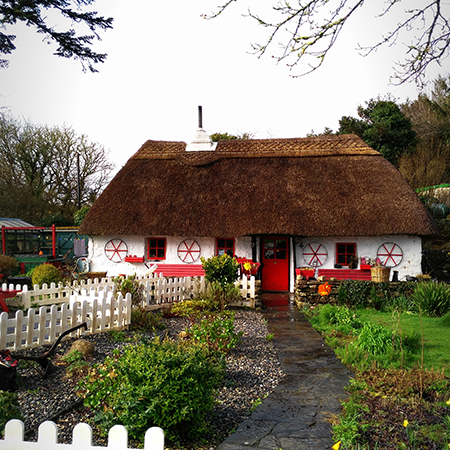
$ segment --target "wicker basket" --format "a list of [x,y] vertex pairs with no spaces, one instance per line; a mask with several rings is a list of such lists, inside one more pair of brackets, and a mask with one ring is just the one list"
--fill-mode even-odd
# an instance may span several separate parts
[[371,270],[371,280],[374,282],[388,282],[390,277],[390,268],[386,267],[372,267]]

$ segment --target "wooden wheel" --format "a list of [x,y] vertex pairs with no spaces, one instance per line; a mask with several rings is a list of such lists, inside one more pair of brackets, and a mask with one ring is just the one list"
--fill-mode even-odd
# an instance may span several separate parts
[[105,245],[104,249],[106,257],[110,260],[117,263],[123,261],[128,254],[128,250],[127,245],[123,240],[115,238],[117,239],[112,239],[108,241]]
[[386,242],[379,247],[377,253],[377,258],[381,259],[381,264],[387,267],[394,267],[398,266],[401,262],[403,258],[403,252],[401,248],[398,244],[391,242]]
[[321,266],[326,262],[328,257],[328,253],[326,247],[322,244],[317,242],[313,242],[305,246],[303,252],[303,256],[304,262],[308,265],[313,267],[317,267]]
[[200,257],[201,249],[198,243],[194,240],[190,239],[187,239],[179,243],[177,250],[177,254],[180,260],[185,263],[191,264],[195,262]]

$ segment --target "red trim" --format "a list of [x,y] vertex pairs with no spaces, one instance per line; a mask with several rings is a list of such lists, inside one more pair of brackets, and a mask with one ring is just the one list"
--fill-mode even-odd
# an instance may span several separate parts
[[202,264],[158,264],[158,267],[154,271],[155,274],[161,274],[166,277],[204,276],[205,274]]
[[[152,260],[165,260],[166,258],[167,245],[166,238],[160,237],[149,237],[147,240],[147,259]],[[158,250],[162,249],[163,248],[164,250],[164,256],[162,257],[158,257]],[[158,241],[163,239],[164,243],[164,247],[163,247],[158,246]],[[150,240],[156,240],[156,246],[150,246]],[[151,248],[155,250],[155,256],[150,256],[150,252]]]
[[138,257],[135,255],[133,256],[129,256],[125,257],[124,261],[126,262],[130,262],[143,263],[144,261],[144,257]]
[[[338,242],[340,243],[336,243],[336,261],[334,262],[344,265],[348,265],[348,260],[350,256],[355,257],[356,255],[356,243],[344,243]],[[338,251],[338,247],[344,245],[345,247],[345,252],[340,252]],[[353,252],[349,252],[347,248],[347,247],[351,245],[353,246]],[[340,261],[339,260],[339,256],[343,256],[345,257],[345,261],[344,262]]]
[[371,272],[366,270],[339,269],[318,269],[318,276],[324,276],[327,278],[335,278],[341,280],[351,279],[352,280],[366,280],[371,281]]
[[[219,237],[221,238],[216,238],[216,255],[219,255],[219,250],[224,250],[224,253],[227,253],[227,250],[230,249],[232,250],[232,257],[235,257],[235,238],[229,238]],[[221,246],[219,246],[219,239],[221,239],[225,240],[225,247]],[[232,247],[228,247],[227,244],[227,240],[232,240]]]

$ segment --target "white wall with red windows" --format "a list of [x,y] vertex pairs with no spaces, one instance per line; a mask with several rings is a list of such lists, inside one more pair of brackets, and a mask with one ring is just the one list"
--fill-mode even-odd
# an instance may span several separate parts
[[347,268],[352,256],[356,263],[355,269],[360,269],[361,258],[375,260],[379,258],[386,266],[391,267],[391,279],[393,270],[398,271],[399,281],[404,280],[407,275],[415,276],[421,274],[422,246],[421,238],[417,236],[395,235],[387,235],[389,236],[328,238],[319,237],[295,238],[295,267],[311,267],[323,269],[339,269],[336,265],[341,265],[343,269]]
[[251,237],[223,238],[188,237],[174,237],[154,236],[150,237],[130,236],[115,236],[111,237],[95,236],[89,238],[88,257],[90,264],[90,271],[97,272],[107,272],[108,277],[123,274],[146,273],[153,264],[181,264],[201,264],[200,256],[207,258],[220,253],[234,251],[234,255],[243,258],[252,259]]

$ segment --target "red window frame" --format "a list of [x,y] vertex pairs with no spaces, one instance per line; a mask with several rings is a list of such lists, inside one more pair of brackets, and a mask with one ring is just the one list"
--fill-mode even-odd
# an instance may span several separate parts
[[[221,255],[225,253],[229,254],[232,257],[236,256],[235,255],[235,239],[233,238],[217,238],[216,241],[216,255],[220,256]],[[220,241],[224,241],[225,242],[220,242]]]
[[147,259],[152,260],[162,260],[166,259],[166,253],[167,247],[166,242],[166,238],[158,237],[149,237],[147,240]]
[[[356,243],[336,243],[336,262],[337,264],[346,265],[344,266],[349,265],[350,261],[349,261],[351,257],[354,258],[356,257]],[[351,245],[353,248],[352,250],[350,247]]]

